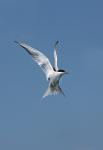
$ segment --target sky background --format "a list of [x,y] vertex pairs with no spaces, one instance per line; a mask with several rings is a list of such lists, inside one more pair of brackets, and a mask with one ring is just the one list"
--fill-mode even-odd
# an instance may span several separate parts
[[[0,149],[3,150],[54,150],[103,150],[103,0],[87,0],[86,1],[80,0],[51,0],[53,1],[45,0],[0,0],[0,75]],[[62,78],[60,84],[66,95],[66,97],[60,96],[62,95],[48,97],[42,101],[42,96],[49,84],[45,81],[45,76],[37,65],[25,51],[25,50],[18,46],[12,41],[17,40],[21,42],[25,42],[36,48],[38,48],[49,57],[51,62],[53,63],[53,46],[56,40],[60,41],[58,52],[59,62],[59,67],[68,71],[70,71],[70,74]]]

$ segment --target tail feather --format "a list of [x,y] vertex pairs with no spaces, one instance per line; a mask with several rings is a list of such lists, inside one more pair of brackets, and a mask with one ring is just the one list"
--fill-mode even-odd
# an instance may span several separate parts
[[62,94],[64,97],[65,95],[60,86],[59,85],[56,87],[49,86],[43,96],[44,99],[47,95],[48,96],[51,95]]

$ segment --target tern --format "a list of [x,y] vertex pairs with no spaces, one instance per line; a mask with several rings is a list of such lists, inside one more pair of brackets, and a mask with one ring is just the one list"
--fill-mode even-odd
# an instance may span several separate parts
[[54,45],[54,66],[52,66],[47,56],[42,53],[42,52],[37,49],[33,48],[27,44],[23,43],[20,43],[17,41],[14,42],[18,44],[23,48],[31,55],[33,59],[41,68],[45,74],[46,76],[47,81],[49,81],[49,85],[46,91],[43,96],[43,98],[49,95],[54,95],[62,93],[60,94],[65,95],[61,88],[59,84],[59,82],[61,78],[64,74],[68,74],[68,72],[66,72],[66,71],[62,69],[58,69],[58,63],[57,50],[57,46],[59,42],[60,41],[56,41]]

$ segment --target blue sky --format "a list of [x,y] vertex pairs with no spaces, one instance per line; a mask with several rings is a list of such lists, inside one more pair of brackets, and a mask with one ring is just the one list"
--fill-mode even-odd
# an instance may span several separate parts
[[[80,0],[76,1],[56,0],[48,1],[50,0],[31,0],[27,1],[13,0],[1,0],[0,3],[0,54],[0,97],[0,149],[5,150],[21,150],[25,149],[38,150],[69,150],[102,150],[103,148],[103,103],[103,2],[99,0],[90,0],[84,1]],[[49,57],[51,62],[53,63],[53,45],[56,40],[60,41],[58,53],[59,61],[59,67],[70,71],[70,75],[66,76],[62,79],[60,84],[66,95],[66,99],[63,96],[47,97],[44,101],[40,100],[48,85],[45,81],[45,77],[41,70],[37,65],[25,51],[14,43],[14,40],[25,42],[36,48],[38,48]]]

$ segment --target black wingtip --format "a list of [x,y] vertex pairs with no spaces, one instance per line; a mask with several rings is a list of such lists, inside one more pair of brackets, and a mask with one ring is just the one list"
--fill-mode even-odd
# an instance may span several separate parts
[[59,42],[58,40],[57,40],[54,45],[56,47]]
[[56,43],[57,45],[59,42],[59,40],[57,40]]
[[19,42],[15,40],[14,43],[19,44]]
[[59,42],[58,39],[55,43],[56,46]]

